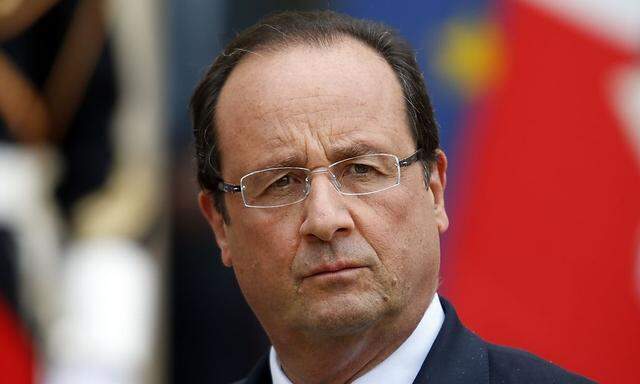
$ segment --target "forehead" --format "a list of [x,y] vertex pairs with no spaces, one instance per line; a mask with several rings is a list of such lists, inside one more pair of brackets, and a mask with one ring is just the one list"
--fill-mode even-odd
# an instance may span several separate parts
[[223,176],[232,175],[269,166],[279,165],[284,160],[291,161],[297,165],[314,166],[314,162],[336,161],[346,153],[352,153],[357,149],[405,155],[397,152],[411,151],[414,145],[407,123],[402,90],[393,70],[383,58],[369,47],[349,38],[328,47],[313,47],[301,45],[247,55],[233,71],[222,90],[217,106],[216,117],[219,150],[222,156]]

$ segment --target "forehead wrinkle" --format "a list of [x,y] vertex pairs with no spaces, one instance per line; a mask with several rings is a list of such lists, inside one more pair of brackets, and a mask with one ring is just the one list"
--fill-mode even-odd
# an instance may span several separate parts
[[262,116],[261,126],[270,128],[255,130],[257,140],[265,143],[268,147],[273,148],[301,146],[304,141],[307,150],[311,141],[315,141],[320,144],[327,143],[340,138],[344,135],[353,135],[354,131],[368,127],[373,124],[382,124],[377,117],[365,110],[360,109],[356,110],[334,105],[326,105],[310,110],[302,109],[293,113],[283,110],[287,107],[277,108]]
[[348,143],[344,142],[339,145],[335,146],[331,148],[331,152],[332,158],[339,159],[361,156],[361,155],[374,154],[383,152],[378,146],[374,145],[364,142],[358,142]]
[[306,160],[307,156],[300,152],[292,151],[269,156],[268,158],[263,159],[256,164],[255,165],[253,170],[257,170],[269,168],[280,167],[302,167],[306,164]]
[[333,94],[319,95],[313,95],[287,97],[284,101],[272,100],[269,105],[261,104],[259,110],[256,115],[256,118],[263,121],[268,121],[273,117],[277,120],[281,121],[310,116],[320,115],[324,113],[328,113],[332,115],[345,109],[351,111],[355,110],[362,111],[361,107],[367,105],[366,101],[342,95],[331,95]]
[[342,138],[332,140],[331,144],[327,146],[327,157],[333,161],[338,161],[347,158],[355,157],[363,155],[381,153],[393,153],[393,143],[382,136],[379,140],[375,136],[369,135],[365,136],[356,134],[358,135],[343,135]]
[[[354,156],[365,154],[387,152],[395,150],[398,144],[395,126],[396,125],[379,116],[366,113],[360,115],[337,119],[333,119],[328,126],[328,131],[323,139],[323,146],[326,148],[328,157],[334,159],[350,154]],[[383,129],[374,129],[376,126]]]

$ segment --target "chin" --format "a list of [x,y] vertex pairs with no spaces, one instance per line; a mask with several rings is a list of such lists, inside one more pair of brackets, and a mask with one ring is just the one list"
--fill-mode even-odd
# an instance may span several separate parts
[[308,334],[314,334],[318,336],[346,336],[360,333],[373,326],[383,319],[398,311],[397,307],[388,296],[382,296],[377,292],[353,294],[349,293],[336,294],[317,300],[310,300],[305,303],[297,321],[300,330]]

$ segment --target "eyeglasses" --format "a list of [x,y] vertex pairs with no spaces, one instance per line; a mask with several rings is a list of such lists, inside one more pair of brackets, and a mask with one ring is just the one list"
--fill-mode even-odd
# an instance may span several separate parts
[[273,208],[285,206],[301,202],[310,194],[312,176],[323,173],[327,173],[331,182],[337,191],[344,195],[366,195],[383,191],[394,187],[400,184],[400,167],[406,167],[417,161],[420,157],[421,150],[419,149],[407,158],[402,159],[390,154],[369,154],[341,160],[326,167],[319,167],[312,170],[307,168],[295,167],[280,167],[258,170],[247,174],[241,178],[239,185],[230,184],[223,181],[218,182],[218,189],[223,192],[230,193],[241,193],[244,205],[251,208]]

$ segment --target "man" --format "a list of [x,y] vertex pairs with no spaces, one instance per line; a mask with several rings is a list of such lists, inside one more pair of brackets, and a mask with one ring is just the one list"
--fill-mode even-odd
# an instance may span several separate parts
[[275,14],[236,36],[208,71],[192,97],[192,113],[195,132],[201,209],[214,231],[224,265],[232,267],[244,295],[274,345],[243,383],[577,383],[590,382],[526,353],[486,343],[460,325],[452,306],[437,295],[440,260],[439,237],[449,226],[444,204],[447,160],[439,146],[437,129],[423,80],[410,47],[385,26],[329,12]]

